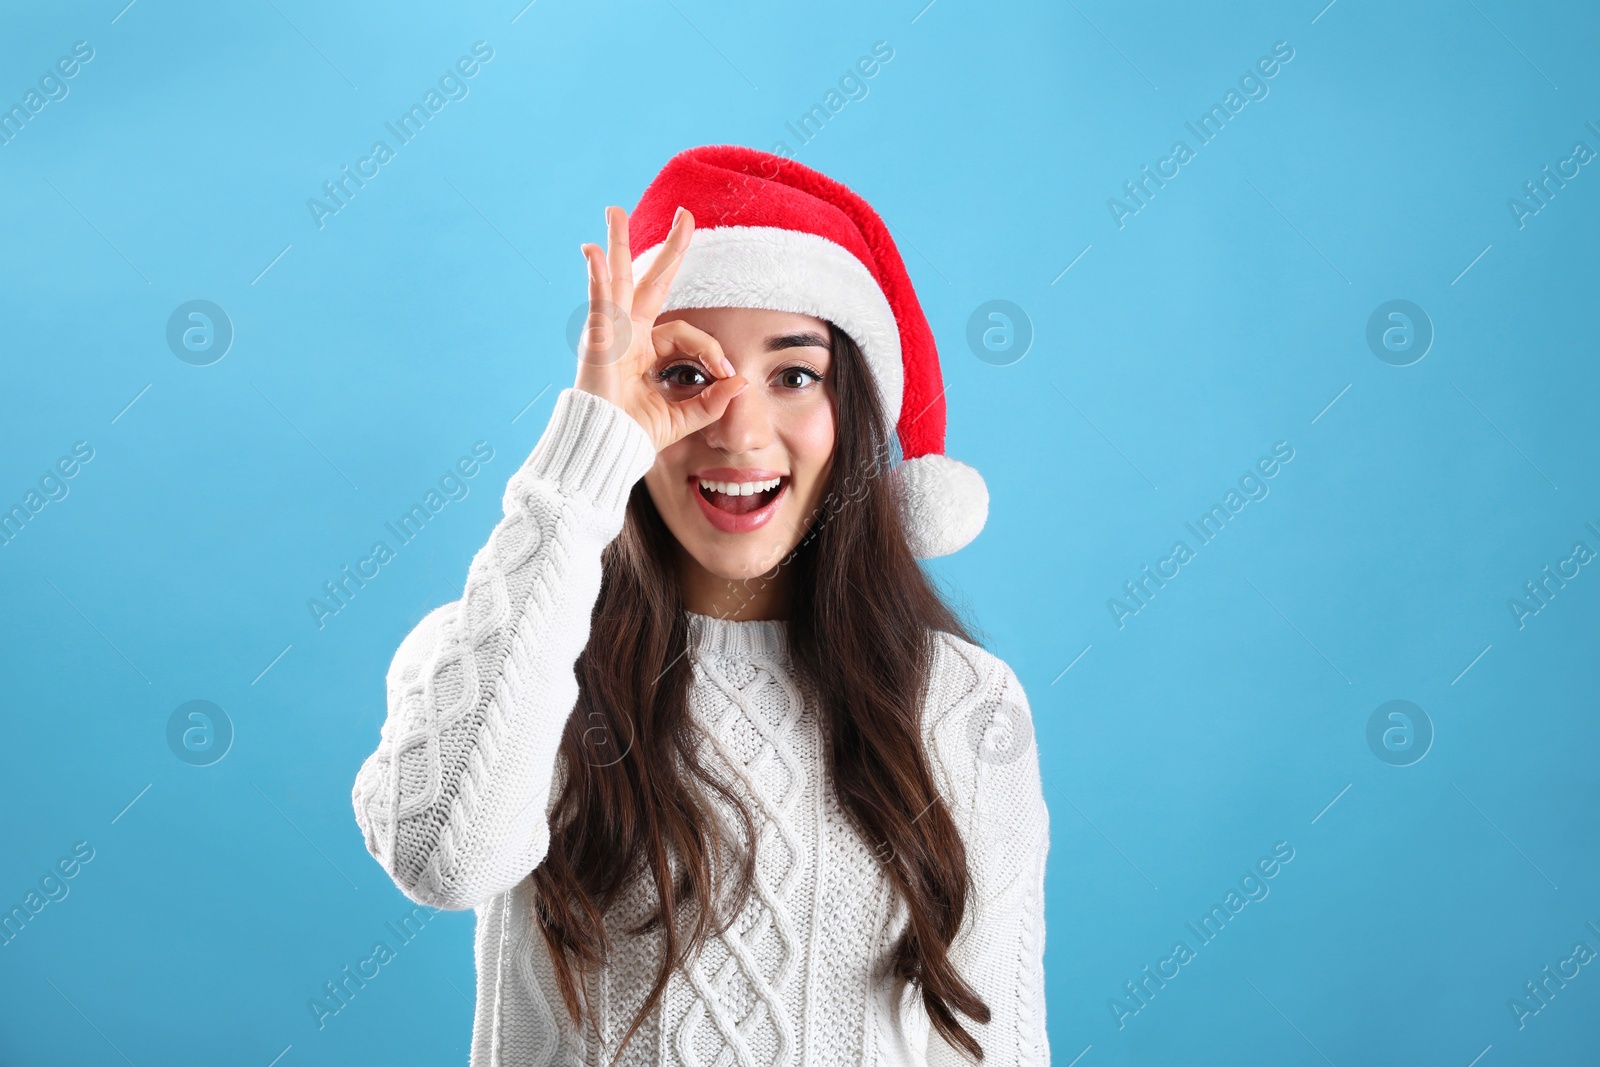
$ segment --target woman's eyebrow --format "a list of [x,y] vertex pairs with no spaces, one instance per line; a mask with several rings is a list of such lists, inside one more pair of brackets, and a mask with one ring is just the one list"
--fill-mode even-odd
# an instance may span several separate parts
[[813,332],[801,332],[790,334],[777,335],[768,338],[765,343],[765,350],[771,352],[790,348],[811,347],[831,348],[828,340]]

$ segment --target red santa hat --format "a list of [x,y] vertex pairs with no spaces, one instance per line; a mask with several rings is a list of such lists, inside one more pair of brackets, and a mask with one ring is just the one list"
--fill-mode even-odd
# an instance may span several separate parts
[[718,145],[691,148],[673,156],[648,186],[629,220],[636,278],[660,252],[680,204],[693,214],[696,227],[662,310],[710,307],[751,307],[807,314],[834,323],[858,344],[878,386],[889,426],[899,436],[902,462],[891,472],[906,508],[908,539],[919,558],[951,554],[972,541],[986,522],[989,493],[979,472],[943,454],[947,410],[935,341],[889,229],[865,200],[837,181],[793,160],[742,146]]

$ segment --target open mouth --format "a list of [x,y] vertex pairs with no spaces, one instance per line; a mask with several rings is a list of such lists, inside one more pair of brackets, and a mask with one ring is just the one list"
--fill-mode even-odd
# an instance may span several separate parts
[[741,483],[714,482],[703,479],[698,480],[699,491],[703,498],[718,510],[735,515],[743,515],[757,511],[773,502],[782,489],[783,477],[777,477],[760,481]]
[[749,532],[766,523],[777,512],[777,504],[788,490],[789,478],[785,474],[768,478],[741,482],[726,482],[700,478],[693,478],[693,492],[702,512],[714,527],[724,532],[735,533]]

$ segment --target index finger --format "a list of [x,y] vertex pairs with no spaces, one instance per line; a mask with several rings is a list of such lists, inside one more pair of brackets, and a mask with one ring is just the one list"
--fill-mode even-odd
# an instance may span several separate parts
[[694,228],[693,216],[687,209],[679,207],[667,238],[660,251],[638,279],[633,314],[636,320],[647,325],[654,323],[689,244]]
[[658,358],[667,356],[675,350],[697,358],[719,379],[734,378],[738,373],[726,356],[720,344],[713,336],[683,320],[671,320],[654,327],[650,334],[655,354]]
[[608,226],[608,245],[607,258],[611,275],[611,299],[616,306],[626,312],[631,311],[633,290],[632,259],[629,249],[628,218],[626,213],[621,207],[608,207],[606,211]]

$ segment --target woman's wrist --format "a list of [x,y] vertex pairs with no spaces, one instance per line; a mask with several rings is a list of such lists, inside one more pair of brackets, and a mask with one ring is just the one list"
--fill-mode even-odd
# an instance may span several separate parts
[[604,512],[620,513],[634,485],[655,462],[656,450],[650,435],[629,413],[606,398],[574,386],[564,390],[557,398],[549,423],[522,469],[537,477],[556,482],[565,494]]

